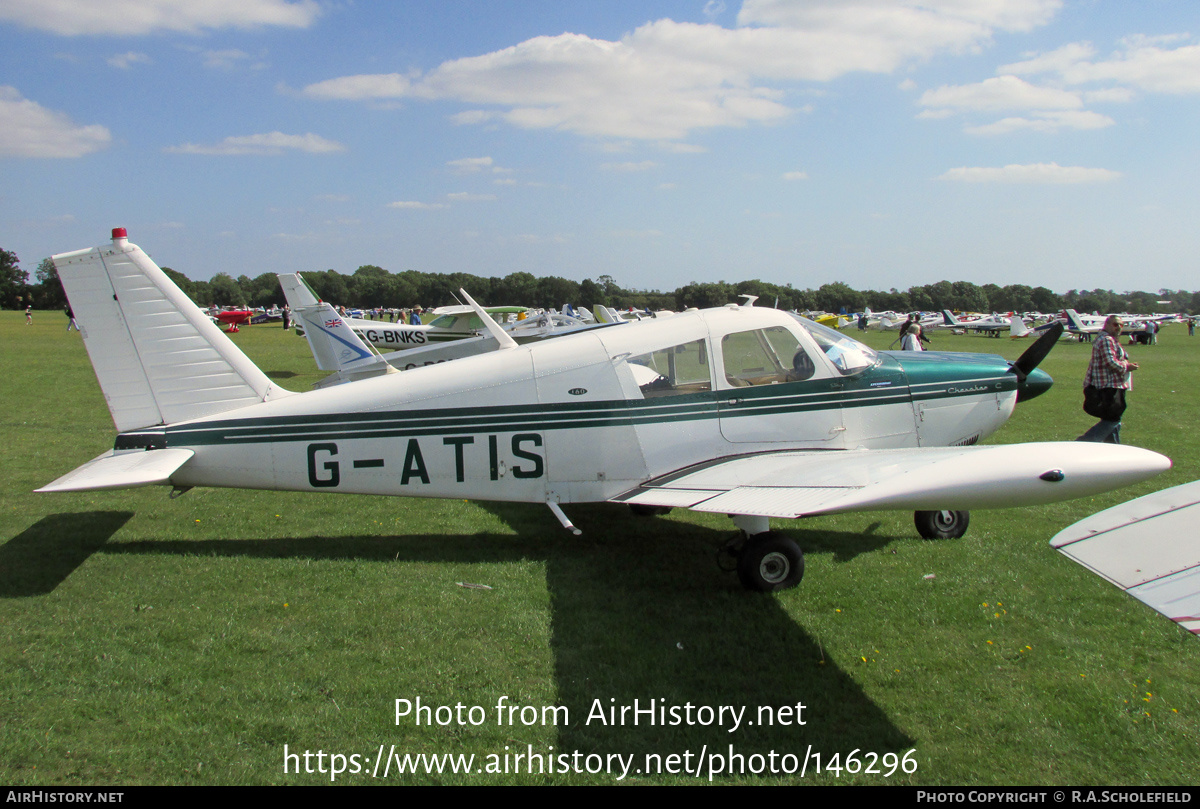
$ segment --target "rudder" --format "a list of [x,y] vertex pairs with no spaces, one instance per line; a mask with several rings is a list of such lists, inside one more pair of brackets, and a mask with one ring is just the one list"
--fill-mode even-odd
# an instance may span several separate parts
[[118,432],[198,418],[292,394],[274,383],[192,302],[140,248],[128,242],[124,228],[115,228],[111,245],[52,256],[84,338],[85,345]]

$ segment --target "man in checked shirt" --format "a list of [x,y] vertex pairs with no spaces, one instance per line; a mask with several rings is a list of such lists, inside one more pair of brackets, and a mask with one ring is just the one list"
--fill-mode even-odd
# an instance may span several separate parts
[[1123,323],[1118,315],[1110,315],[1105,322],[1102,333],[1095,339],[1090,363],[1084,378],[1085,391],[1089,386],[1097,389],[1108,414],[1076,440],[1113,443],[1120,443],[1119,437],[1121,424],[1120,417],[1125,408],[1125,391],[1131,388],[1130,373],[1139,368],[1138,364],[1129,360],[1128,355],[1119,343]]

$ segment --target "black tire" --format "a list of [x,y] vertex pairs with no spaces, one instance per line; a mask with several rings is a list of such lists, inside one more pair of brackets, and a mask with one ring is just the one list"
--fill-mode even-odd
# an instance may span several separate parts
[[969,511],[917,511],[914,515],[914,521],[918,532],[924,539],[960,538],[966,533],[969,523]]
[[662,516],[668,514],[672,511],[672,507],[637,504],[630,504],[629,507],[632,514],[639,517]]
[[804,574],[804,561],[802,551],[794,541],[782,533],[768,531],[749,538],[738,555],[737,571],[742,584],[747,589],[759,592],[772,592],[790,588],[799,584]]

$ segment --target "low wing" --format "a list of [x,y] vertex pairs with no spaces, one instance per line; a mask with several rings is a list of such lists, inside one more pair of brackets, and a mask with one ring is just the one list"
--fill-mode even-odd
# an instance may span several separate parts
[[863,510],[958,510],[1023,506],[1053,502],[1107,491],[1144,480],[1170,468],[1170,460],[1160,454],[1131,446],[1077,442],[1059,442],[967,447],[839,451],[835,450],[783,451],[734,456],[690,467],[649,481],[613,499],[624,503],[688,508],[706,512],[788,518]]
[[195,454],[191,449],[138,450],[117,452],[111,450],[35,491],[39,492],[66,492],[99,490],[134,487],[170,483],[170,477]]
[[1054,548],[1200,637],[1200,538],[1195,529],[1200,517],[1200,480],[1157,492],[1100,512],[1073,524],[1056,535],[1050,542]]

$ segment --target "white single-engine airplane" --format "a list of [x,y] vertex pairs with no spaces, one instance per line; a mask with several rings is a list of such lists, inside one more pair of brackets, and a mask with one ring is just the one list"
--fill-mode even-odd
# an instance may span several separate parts
[[168,484],[176,495],[196,486],[465,498],[543,503],[573,532],[561,505],[609,500],[649,512],[676,506],[730,515],[741,532],[729,547],[744,586],[765,592],[798,584],[804,559],[794,540],[769,529],[769,519],[864,510],[913,509],[924,536],[961,536],[968,524],[966,509],[1039,504],[1102,492],[1149,478],[1171,466],[1163,455],[1130,446],[1073,442],[972,446],[1002,426],[1017,402],[1046,390],[1053,380],[1034,367],[1058,335],[1042,339],[1014,363],[987,354],[879,354],[846,336],[777,310],[733,305],[567,336],[523,346],[499,338],[496,352],[299,394],[278,387],[214,326],[144,253],[116,228],[111,244],[54,257],[119,434],[113,449],[38,490],[52,493]]

